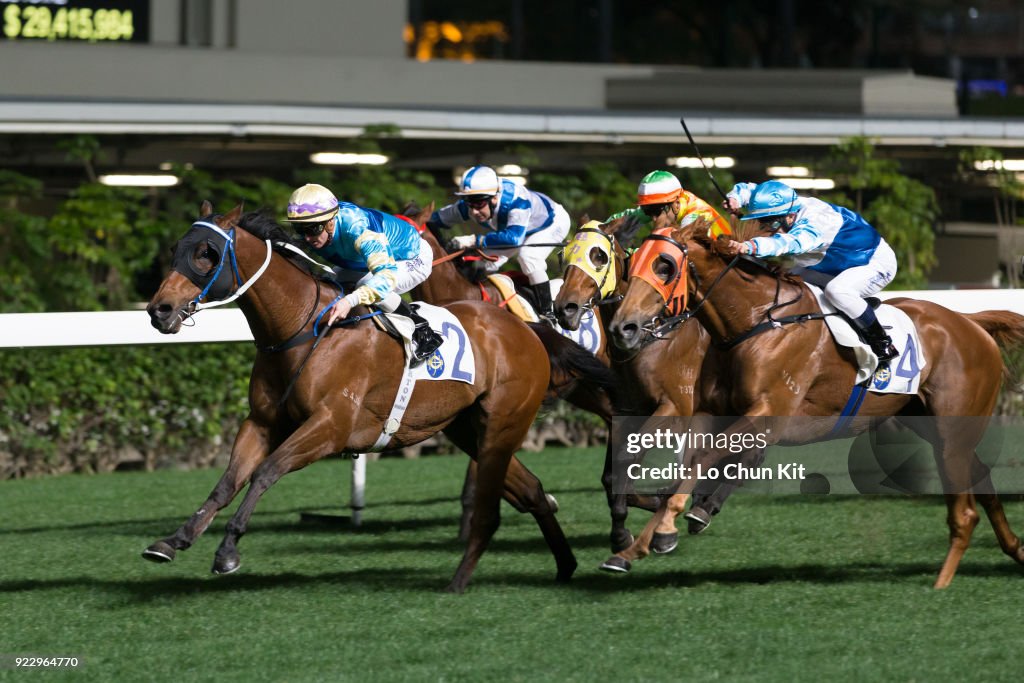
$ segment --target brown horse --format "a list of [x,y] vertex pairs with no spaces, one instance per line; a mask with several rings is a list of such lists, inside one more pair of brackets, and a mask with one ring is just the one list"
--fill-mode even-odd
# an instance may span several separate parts
[[[612,367],[621,388],[620,404],[627,405],[634,414],[660,416],[692,416],[697,408],[699,386],[710,338],[697,322],[691,319],[658,336],[650,336],[636,349],[624,353],[611,350]],[[586,314],[607,322],[611,320],[626,289],[626,248],[641,224],[624,217],[605,224],[589,223],[577,231],[565,249],[564,283],[553,305],[561,326],[574,330]],[[673,519],[667,519],[656,531],[652,540],[652,550],[660,553],[671,552],[679,540]],[[605,486],[609,494],[613,517],[620,513],[624,521],[626,511],[620,496],[612,496],[612,468],[609,460],[605,469]],[[626,536],[617,541],[629,545],[633,540],[626,529]]]
[[[722,255],[720,244],[707,238],[707,225],[701,222],[685,228],[672,228],[660,238],[674,267],[654,265],[654,274],[664,282],[681,271],[687,278],[691,309],[723,353],[731,374],[727,388],[730,401],[741,417],[729,430],[729,436],[750,432],[753,417],[775,426],[767,436],[767,443],[795,444],[827,439],[834,424],[833,420],[787,421],[778,416],[838,416],[853,388],[856,371],[850,351],[837,346],[820,318],[778,325],[771,321],[820,312],[815,298],[798,277],[786,276],[743,257]],[[867,393],[859,412],[863,416],[931,416],[935,419],[908,425],[932,445],[946,494],[951,545],[934,586],[942,589],[950,584],[979,519],[976,502],[984,508],[1004,553],[1024,564],[1024,549],[1008,523],[1001,504],[975,452],[995,406],[1005,368],[999,346],[1024,344],[1024,317],[1004,310],[963,315],[926,301],[894,299],[889,302],[906,312],[918,327],[927,364],[922,370],[917,395]],[[637,343],[642,327],[664,310],[665,301],[655,288],[642,279],[631,278],[628,292],[612,322],[615,343],[629,349]],[[691,483],[687,483],[659,511],[634,545],[609,559],[628,569],[630,561],[645,556],[652,534],[665,515],[677,515],[684,507]],[[712,465],[720,454],[698,454]],[[867,427],[867,420],[854,424],[854,433]]]
[[[452,256],[442,246],[436,234],[431,230],[421,230],[421,235],[433,249],[434,263],[430,277],[412,291],[413,298],[437,305],[442,305],[456,301],[486,301],[501,306],[504,298],[497,288],[489,282],[473,282],[460,270]],[[561,398],[574,406],[599,417],[610,431],[614,410],[610,387],[597,384],[590,378],[603,377],[595,366],[587,372],[574,374],[556,373],[552,376],[548,399]],[[609,443],[602,475],[602,481],[608,498],[612,521],[612,526],[609,537],[613,553],[625,549],[634,539],[625,525],[627,503],[653,509],[653,500],[612,495],[612,449]],[[463,510],[460,538],[465,536],[470,514],[476,465],[471,461],[467,472],[462,496]],[[421,210],[409,205],[403,213],[418,225],[425,225],[432,212],[432,206]],[[609,363],[606,336],[603,336],[595,359],[606,368]],[[551,328],[545,325],[541,328],[534,326],[535,331],[546,330],[543,334],[551,334]]]
[[[339,296],[337,289],[311,275],[296,257],[284,257],[273,244],[291,239],[276,223],[255,213],[242,216],[240,206],[223,216],[215,215],[209,202],[204,202],[200,218],[176,245],[174,266],[147,307],[153,326],[165,333],[176,333],[205,297],[213,301],[235,296],[251,328],[258,350],[250,381],[250,412],[236,437],[228,467],[206,501],[176,533],[152,544],[142,555],[158,563],[172,560],[178,550],[187,549],[248,481],[250,485],[217,550],[212,571],[230,573],[240,565],[237,545],[262,494],[284,475],[334,453],[368,451],[375,443],[394,404],[404,363],[402,345],[369,320],[353,318],[344,325],[318,331],[318,315]],[[476,382],[430,381],[417,383],[403,419],[387,446],[395,449],[416,443],[441,430],[480,464],[471,531],[465,553],[448,589],[457,592],[464,590],[479,559],[498,526],[501,495],[533,514],[557,563],[557,580],[569,580],[577,563],[538,479],[514,458],[547,392],[550,373],[549,355],[559,357],[559,349],[546,349],[541,339],[522,322],[492,306],[463,301],[448,308],[463,323],[475,356]]]

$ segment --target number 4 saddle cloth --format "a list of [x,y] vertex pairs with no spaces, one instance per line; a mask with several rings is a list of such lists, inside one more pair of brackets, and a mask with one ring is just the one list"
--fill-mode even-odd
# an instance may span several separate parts
[[922,369],[927,366],[917,329],[907,314],[894,306],[883,304],[876,309],[878,320],[887,331],[900,355],[880,367],[878,359],[867,344],[862,341],[847,319],[828,302],[820,288],[807,284],[817,299],[823,313],[830,314],[825,319],[836,343],[852,349],[858,364],[858,371],[855,384],[867,383],[868,390],[878,393],[916,394],[919,387]]
[[[430,323],[431,328],[443,336],[444,341],[434,354],[419,366],[409,369],[409,377],[412,381],[425,380],[453,380],[473,384],[475,377],[475,358],[472,346],[465,330],[460,321],[449,310],[420,302],[413,303],[418,313]],[[413,322],[408,318],[399,314],[390,313],[384,314],[401,335],[404,344],[407,368],[411,357]]]

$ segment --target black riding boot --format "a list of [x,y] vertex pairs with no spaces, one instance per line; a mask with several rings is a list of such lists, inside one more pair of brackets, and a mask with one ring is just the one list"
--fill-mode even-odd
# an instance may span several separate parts
[[414,329],[411,337],[414,345],[410,366],[415,367],[421,364],[433,354],[443,343],[444,338],[430,327],[426,319],[419,315],[414,308],[402,299],[395,312],[408,317],[414,322]]
[[897,357],[899,353],[893,344],[891,338],[886,332],[877,319],[872,309],[868,308],[865,314],[853,321],[881,363]]
[[537,314],[544,320],[554,325],[555,317],[553,309],[553,303],[551,295],[550,280],[544,282],[530,285],[531,290],[537,303]]

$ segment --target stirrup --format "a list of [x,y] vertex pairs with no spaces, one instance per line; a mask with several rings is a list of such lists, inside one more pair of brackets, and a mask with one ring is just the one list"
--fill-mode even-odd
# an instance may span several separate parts
[[430,327],[425,324],[421,327],[415,328],[412,336],[415,347],[410,360],[410,367],[415,367],[421,364],[431,357],[444,342],[444,338]]
[[885,362],[893,359],[899,356],[899,352],[889,338],[883,338],[883,339],[871,342],[870,346],[880,362]]

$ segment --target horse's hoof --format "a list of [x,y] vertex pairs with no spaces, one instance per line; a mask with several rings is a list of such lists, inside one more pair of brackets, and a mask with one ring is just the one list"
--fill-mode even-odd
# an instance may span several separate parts
[[617,573],[629,573],[631,569],[631,563],[627,560],[617,555],[614,555],[600,565],[600,569],[605,571]]
[[678,532],[666,533],[654,532],[650,546],[650,548],[653,552],[659,554],[665,554],[670,553],[676,549],[678,545]]
[[444,592],[448,593],[462,595],[465,590],[465,586],[458,584],[454,581],[445,587]]
[[703,508],[691,507],[692,508],[683,515],[688,521],[688,533],[691,535],[696,535],[705,531],[711,523],[711,517]]
[[212,568],[212,573],[219,575],[223,575],[230,574],[238,570],[240,566],[240,560],[237,555],[233,557],[226,557],[216,556]]
[[623,534],[612,533],[611,538],[611,542],[612,552],[616,554],[621,552],[633,545],[635,538],[627,528]]
[[174,560],[176,553],[175,549],[162,540],[154,543],[142,552],[142,557],[147,560],[158,563],[165,563]]
[[578,566],[578,563],[573,559],[570,564],[559,568],[556,575],[556,582],[566,582],[570,581]]
[[552,514],[556,514],[559,510],[559,505],[557,499],[552,495],[546,492],[545,496],[549,505]]

